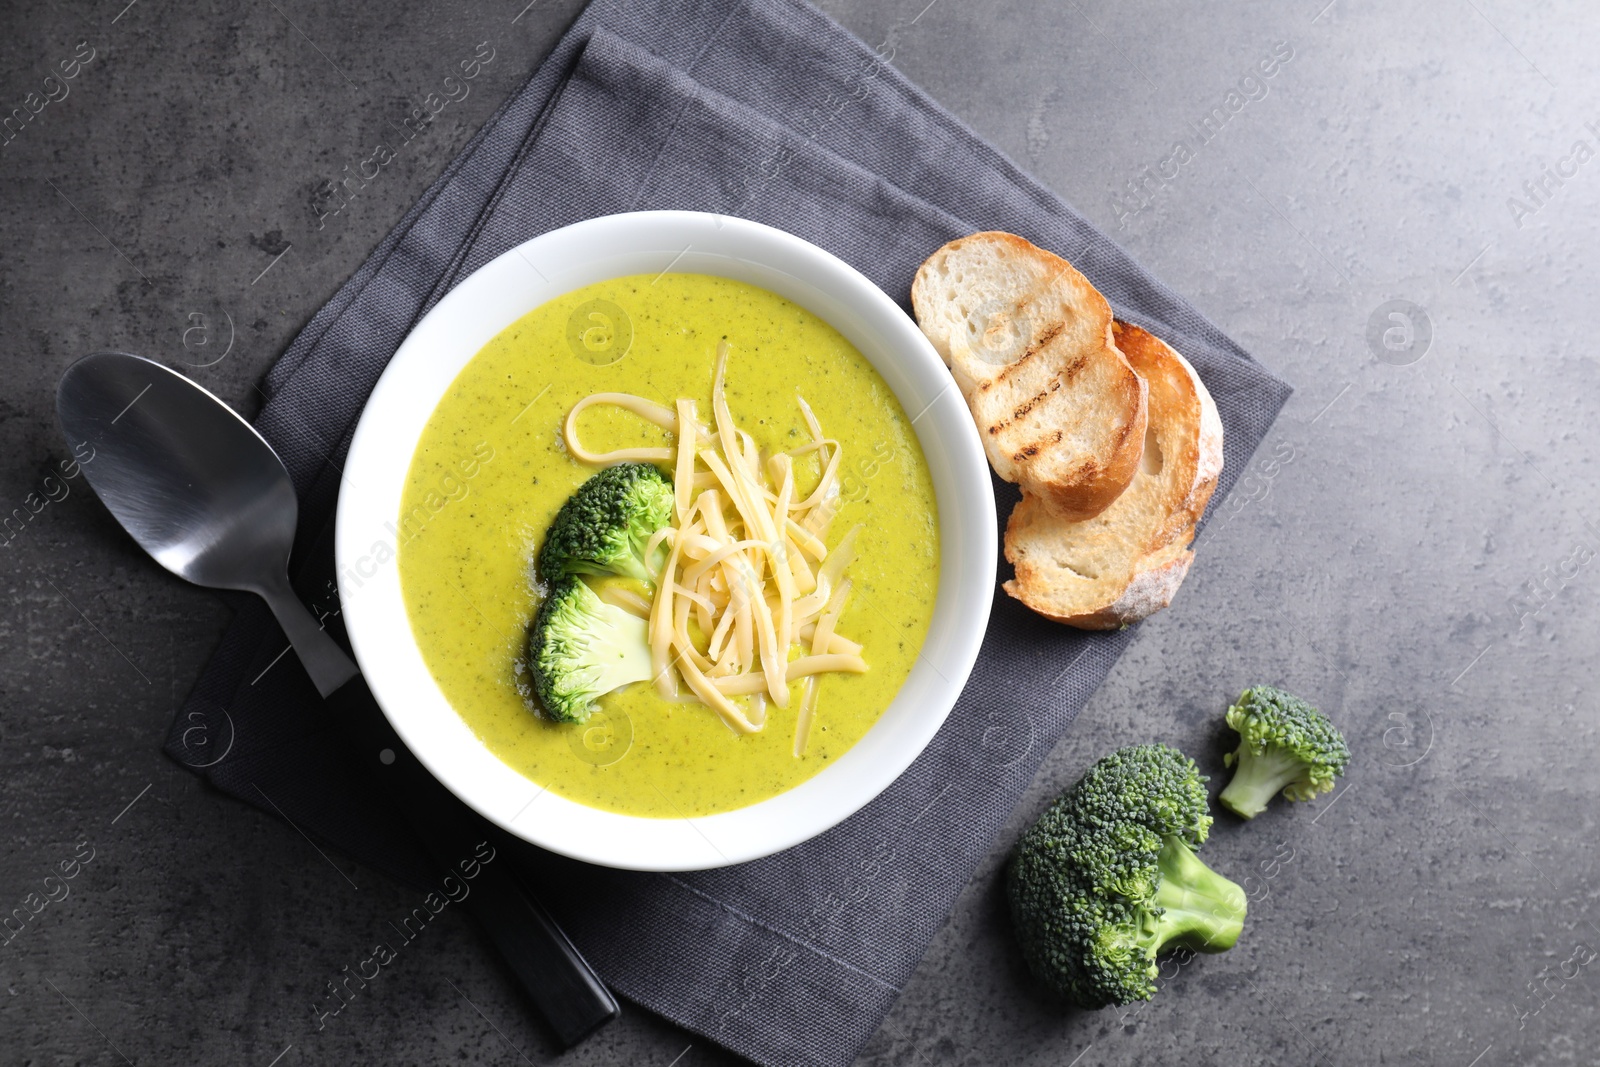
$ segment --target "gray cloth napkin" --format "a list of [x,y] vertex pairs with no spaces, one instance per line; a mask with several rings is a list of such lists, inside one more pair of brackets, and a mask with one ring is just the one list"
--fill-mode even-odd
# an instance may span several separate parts
[[[1225,496],[1290,391],[1109,240],[887,66],[872,49],[800,0],[594,0],[528,83],[509,99],[329,304],[316,315],[266,377],[269,398],[255,423],[287,463],[302,502],[296,588],[337,627],[330,526],[350,434],[375,380],[415,321],[475,267],[540,232],[594,215],[650,208],[689,208],[743,216],[799,234],[849,261],[905,306],[916,265],[944,241],[980,229],[1008,229],[1067,256],[1108,296],[1119,315],[1165,337],[1193,361],[1216,399],[1226,428]],[[836,1066],[850,1063],[876,1029],[1043,759],[1129,642],[1133,633],[1085,634],[1041,620],[1003,594],[997,577],[993,615],[977,668],[945,726],[919,760],[881,797],[830,833],[774,857],[726,869],[683,875],[636,874],[591,867],[527,848],[516,858],[556,891],[546,901],[603,978],[627,998],[761,1064]],[[414,842],[351,783],[314,690],[294,660],[264,607],[245,602],[172,728],[166,751],[226,792],[281,815],[357,859],[422,885],[429,875]],[[1002,525],[1017,494],[996,482]]]

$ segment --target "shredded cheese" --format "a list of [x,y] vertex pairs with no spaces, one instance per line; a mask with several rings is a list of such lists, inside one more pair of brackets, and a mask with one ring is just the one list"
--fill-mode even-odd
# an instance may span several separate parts
[[[667,558],[649,600],[625,588],[607,587],[601,594],[608,601],[646,619],[655,685],[663,698],[706,705],[737,733],[753,733],[784,717],[773,712],[793,709],[794,756],[803,757],[817,714],[822,679],[829,674],[866,672],[862,646],[836,632],[853,588],[845,573],[853,559],[857,527],[828,549],[828,532],[840,499],[841,444],[827,435],[804,397],[796,397],[812,440],[791,450],[764,456],[753,436],[738,427],[727,403],[725,385],[730,346],[718,344],[713,372],[710,428],[699,422],[695,400],[679,397],[672,408],[628,393],[598,393],[579,401],[566,416],[562,432],[569,452],[583,462],[602,465],[641,460],[671,466],[674,478],[674,523],[651,538],[648,551],[667,544]],[[580,413],[599,404],[618,407],[656,424],[673,436],[670,445],[592,452],[583,446],[576,427]],[[815,453],[819,478],[802,490],[795,462]]]

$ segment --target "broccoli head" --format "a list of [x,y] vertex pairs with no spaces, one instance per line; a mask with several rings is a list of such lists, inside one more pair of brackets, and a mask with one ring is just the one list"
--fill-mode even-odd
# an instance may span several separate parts
[[653,583],[664,561],[666,551],[659,546],[651,559],[645,559],[646,544],[655,533],[670,522],[675,499],[672,484],[653,464],[625,463],[602,470],[587,480],[562,506],[548,530],[538,558],[538,571],[545,581],[581,574],[620,576]]
[[1175,946],[1220,953],[1236,944],[1246,913],[1246,895],[1239,886],[1208,868],[1193,852],[1205,841],[1211,824],[1204,778],[1192,760],[1164,744],[1124,747],[1099,760],[1022,835],[1006,876],[1010,907],[1026,961],[1043,983],[1083,1008],[1098,1008],[1152,997],[1158,952]]
[[1258,686],[1245,690],[1226,713],[1227,724],[1242,735],[1238,750],[1224,757],[1226,766],[1236,767],[1234,777],[1218,798],[1221,804],[1247,820],[1263,811],[1272,797],[1280,791],[1291,801],[1309,800],[1332,789],[1336,778],[1343,774],[1351,755],[1341,732],[1318,710],[1296,696],[1269,686]]
[[527,662],[534,694],[547,715],[558,722],[577,723],[587,722],[597,697],[629,684],[651,678],[653,671],[645,621],[605,602],[582,580],[570,577],[560,580],[541,605],[528,632]]

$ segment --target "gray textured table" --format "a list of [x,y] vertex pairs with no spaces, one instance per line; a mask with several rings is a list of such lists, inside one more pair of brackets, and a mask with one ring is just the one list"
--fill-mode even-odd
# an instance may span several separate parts
[[[1299,390],[1241,486],[1219,506],[1178,604],[1152,621],[1051,759],[1000,845],[1094,757],[1119,744],[1161,738],[1220,768],[1220,710],[1242,685],[1270,679],[1308,695],[1344,722],[1357,757],[1342,793],[1314,808],[1274,809],[1247,828],[1223,819],[1206,858],[1252,890],[1251,922],[1235,951],[1183,967],[1142,1010],[1064,1013],[1031,992],[1009,937],[992,861],[979,875],[867,1053],[864,1063],[1419,1063],[1451,1066],[1600,1061],[1594,833],[1596,614],[1600,508],[1592,433],[1600,371],[1584,340],[1599,335],[1597,16],[1579,0],[1527,9],[1508,0],[1081,3],[830,0],[824,7],[871,43],[892,40],[896,65],[1085,212]],[[0,908],[44,906],[0,951],[0,1063],[545,1062],[697,1066],[729,1057],[636,1010],[578,1051],[560,1058],[461,918],[451,916],[320,1034],[309,1006],[411,895],[254,811],[213,795],[158,752],[159,738],[229,616],[225,604],[158,571],[118,530],[71,469],[53,418],[53,381],[75,355],[110,346],[193,364],[193,376],[248,413],[263,369],[541,55],[577,10],[573,0],[369,5],[337,13],[297,0],[213,7],[113,1],[11,10],[0,46],[0,113],[25,108],[0,151],[0,513],[5,609],[0,616]],[[318,192],[367,161],[384,128],[487,39],[496,56],[461,98],[348,201]]]

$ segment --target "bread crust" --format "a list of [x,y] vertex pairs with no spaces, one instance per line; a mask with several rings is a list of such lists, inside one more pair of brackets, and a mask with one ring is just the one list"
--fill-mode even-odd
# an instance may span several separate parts
[[1058,622],[1087,630],[1114,630],[1141,620],[1168,606],[1186,577],[1194,557],[1193,551],[1184,549],[1178,555],[1164,563],[1136,572],[1133,579],[1114,603],[1096,612],[1067,616],[1052,615],[1042,611],[1037,613]]
[[1198,426],[1198,434],[1183,439],[1178,461],[1194,471],[1189,489],[1157,534],[1154,548],[1180,537],[1187,527],[1193,527],[1204,513],[1219,478],[1223,463],[1223,428],[1216,405],[1195,369],[1177,350],[1140,327],[1117,320],[1113,327],[1113,337],[1132,367],[1156,391],[1160,391],[1167,418],[1191,420]]
[[1017,483],[1053,513],[1072,520],[1088,519],[1107,509],[1134,479],[1143,450],[1147,425],[1147,387],[1114,342],[1112,313],[1103,296],[1069,262],[1011,233],[983,232],[946,243],[922,264],[912,285],[912,302],[919,324],[950,369],[970,408],[992,466],[1002,479]]

